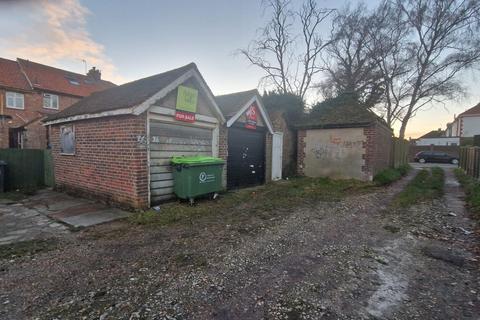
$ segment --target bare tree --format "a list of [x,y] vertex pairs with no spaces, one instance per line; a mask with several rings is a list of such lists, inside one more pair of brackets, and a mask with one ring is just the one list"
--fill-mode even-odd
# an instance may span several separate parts
[[461,72],[472,67],[480,61],[480,34],[479,30],[480,10],[480,2],[476,0],[395,0],[395,5],[403,14],[405,23],[411,30],[410,40],[406,48],[412,55],[415,63],[413,68],[408,72],[408,83],[410,87],[407,91],[407,103],[402,116],[399,136],[404,139],[406,129],[409,122],[416,114],[421,109],[433,102],[440,102],[454,98],[464,90],[458,76]]
[[332,41],[329,46],[325,50],[327,54],[324,58],[327,74],[327,78],[321,83],[320,88],[325,98],[331,98],[334,96],[346,95],[356,96],[361,104],[368,107],[374,106],[383,95],[384,87],[382,75],[374,58],[376,53],[372,44],[372,39],[370,33],[372,27],[370,24],[371,20],[364,5],[362,3],[352,10],[348,7],[339,13],[334,20],[332,34]]
[[406,44],[410,32],[408,26],[402,18],[402,11],[395,6],[393,6],[387,1],[383,1],[368,19],[370,41],[368,43],[368,48],[381,74],[384,88],[384,93],[376,108],[384,118],[388,125],[391,127],[399,120],[403,118],[407,106],[406,100],[411,93],[411,89],[409,75],[410,70],[415,67],[413,54],[410,50],[406,50]]
[[[252,64],[262,69],[266,73],[262,80],[266,86],[272,85],[279,93],[291,93],[299,96],[303,99],[312,85],[312,80],[322,69],[317,65],[320,54],[329,41],[324,41],[319,34],[318,30],[322,23],[332,14],[333,10],[318,8],[315,0],[306,0],[301,9],[297,11],[291,10],[291,4],[289,0],[269,0],[265,2],[267,10],[271,11],[272,16],[269,22],[261,31],[259,39],[253,41],[247,49],[239,50]],[[294,32],[298,20],[300,24],[300,35]]]

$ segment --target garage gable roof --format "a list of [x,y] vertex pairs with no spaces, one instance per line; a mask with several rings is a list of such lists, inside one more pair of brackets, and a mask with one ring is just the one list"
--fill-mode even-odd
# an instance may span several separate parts
[[272,124],[269,117],[268,113],[265,108],[262,101],[261,97],[259,93],[256,89],[251,90],[223,95],[216,96],[215,98],[224,116],[227,120],[227,127],[231,127],[238,119],[248,108],[253,102],[256,102],[261,114],[270,133],[274,133]]
[[90,96],[83,99],[64,110],[58,113],[51,115],[44,121],[46,125],[65,122],[109,116],[122,115],[129,114],[138,115],[146,111],[158,100],[164,97],[188,79],[192,78],[196,79],[208,100],[210,101],[214,108],[215,113],[222,123],[226,121],[222,113],[218,106],[210,89],[201,75],[195,63],[191,63],[182,67],[159,74],[124,84],[101,92],[95,93]]
[[303,115],[295,121],[294,126],[300,129],[314,129],[343,128],[366,127],[370,126],[375,123],[381,124],[387,127],[386,122],[372,111],[360,106],[352,104],[344,104],[342,105],[329,105],[315,111]]

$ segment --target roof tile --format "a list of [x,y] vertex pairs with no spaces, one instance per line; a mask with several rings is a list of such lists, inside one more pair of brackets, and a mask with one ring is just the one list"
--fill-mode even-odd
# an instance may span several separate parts
[[[35,89],[50,91],[76,96],[84,97],[88,96],[94,92],[101,91],[116,86],[112,83],[104,80],[98,80],[96,81],[85,75],[79,74],[37,63],[19,58],[17,59],[18,63],[23,70]],[[71,83],[73,81],[79,84]]]
[[20,67],[16,61],[8,60],[9,59],[0,58],[0,86],[4,87],[13,88],[24,90],[30,90],[32,89],[29,84],[25,76],[21,71]]

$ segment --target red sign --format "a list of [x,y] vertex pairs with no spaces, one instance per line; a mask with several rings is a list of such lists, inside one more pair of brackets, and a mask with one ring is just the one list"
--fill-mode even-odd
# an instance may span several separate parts
[[181,121],[188,122],[192,123],[195,122],[195,113],[191,113],[182,111],[176,111],[175,118],[176,120]]
[[257,125],[257,113],[258,115],[257,107],[255,103],[251,104],[253,105],[250,105],[246,112],[246,119],[245,128],[255,130]]

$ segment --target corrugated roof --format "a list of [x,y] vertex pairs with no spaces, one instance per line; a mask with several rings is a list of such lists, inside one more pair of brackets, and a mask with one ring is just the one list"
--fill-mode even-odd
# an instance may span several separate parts
[[116,86],[112,83],[104,80],[96,80],[85,75],[71,72],[19,58],[17,59],[18,63],[28,78],[35,89],[50,91],[76,96],[83,97],[88,96],[94,92],[101,91]]
[[83,99],[62,111],[48,117],[45,121],[50,121],[79,115],[100,113],[107,111],[111,111],[135,106],[140,104],[152,96],[159,91],[166,87],[182,75],[192,69],[198,70],[194,62],[182,67],[159,74],[131,82],[102,91],[94,93],[90,96]]
[[375,122],[379,122],[385,124],[383,120],[373,112],[361,106],[350,104],[343,105],[327,106],[319,110],[303,115],[293,122],[297,128],[328,128],[365,127],[370,125]]
[[20,67],[16,61],[8,60],[9,59],[0,58],[0,86],[15,89],[13,88],[24,90],[30,90],[32,89],[29,84],[25,76],[21,71]]
[[480,103],[475,106],[467,110],[459,115],[459,116],[468,115],[480,115]]
[[224,116],[226,119],[230,118],[236,114],[252,97],[259,94],[257,89],[250,90],[223,95],[215,96],[215,99]]

